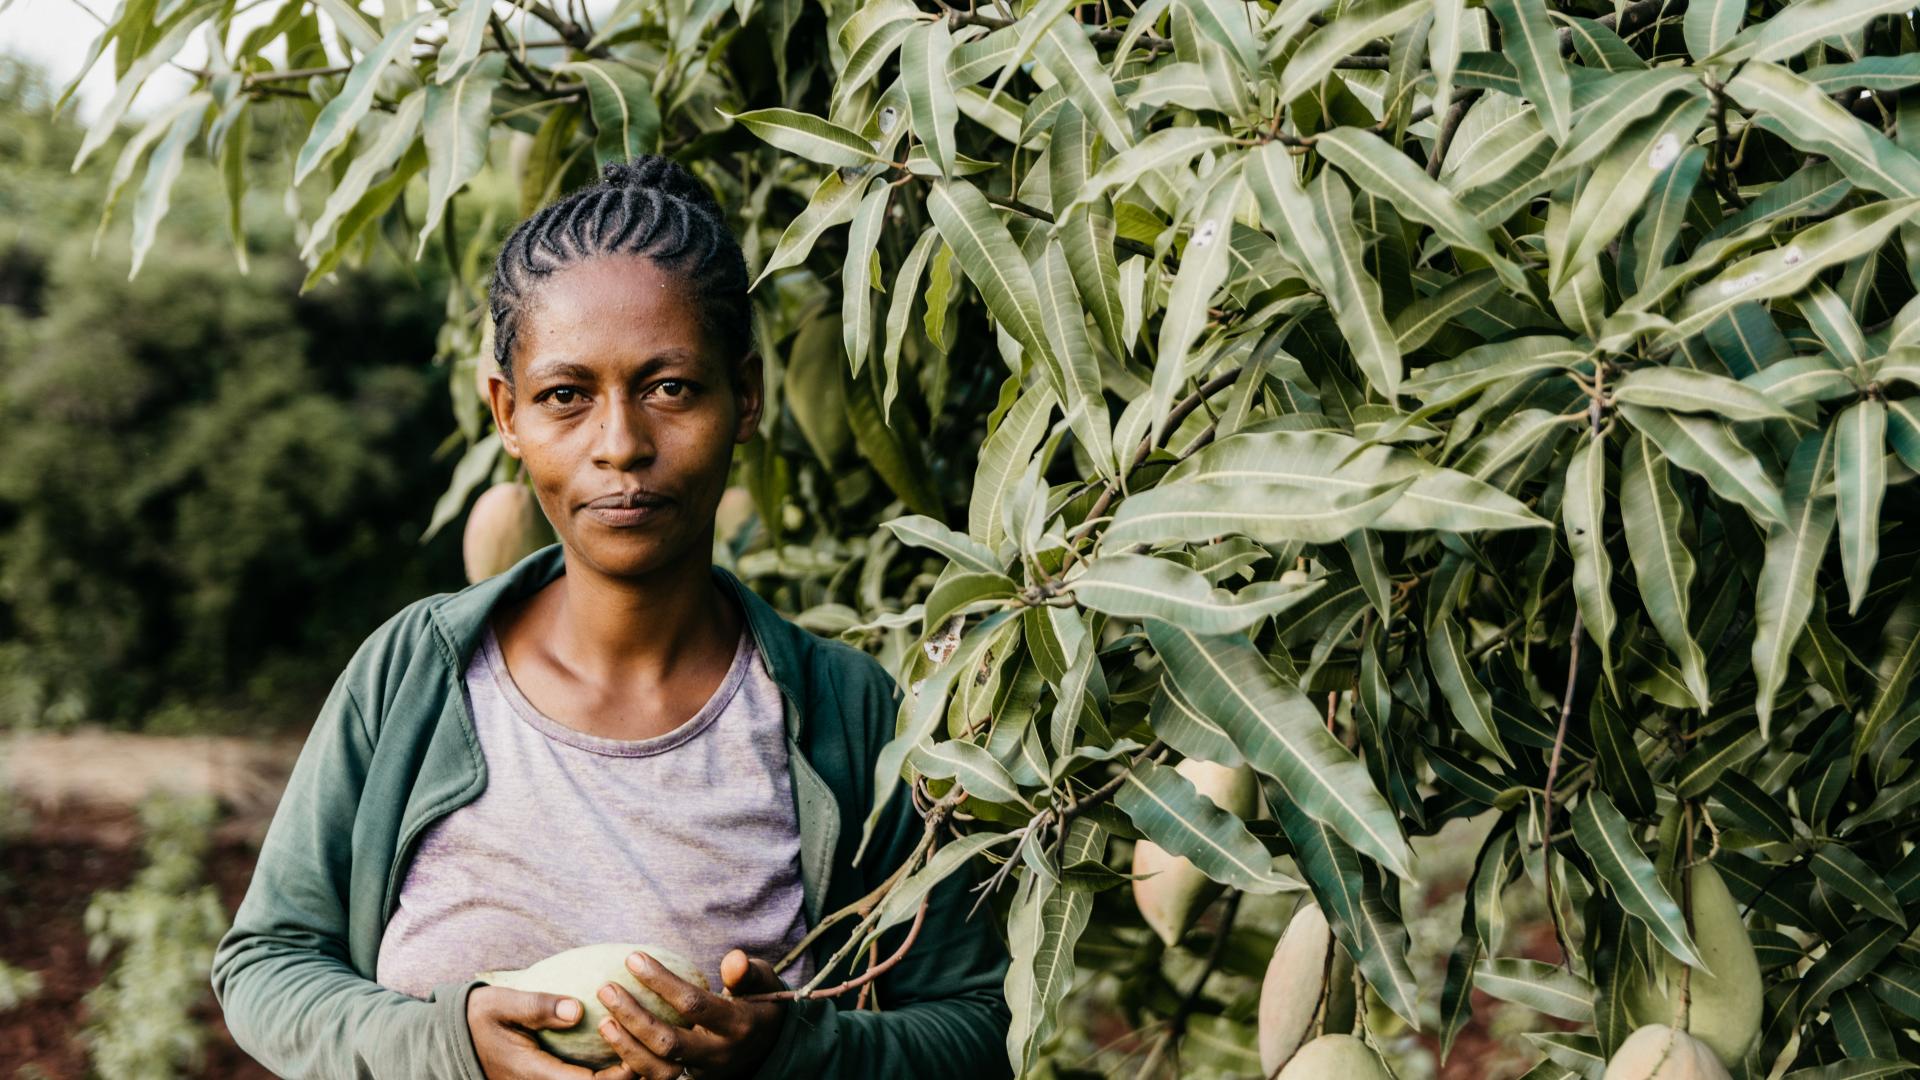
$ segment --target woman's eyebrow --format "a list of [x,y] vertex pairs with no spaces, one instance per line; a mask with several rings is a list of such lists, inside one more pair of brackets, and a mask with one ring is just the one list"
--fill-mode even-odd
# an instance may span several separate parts
[[[595,369],[578,361],[563,359],[536,362],[528,373],[530,379],[566,378],[585,381],[597,378],[600,373]],[[645,377],[670,364],[691,361],[697,358],[696,351],[683,347],[674,347],[655,354],[643,362],[635,373],[636,377]]]

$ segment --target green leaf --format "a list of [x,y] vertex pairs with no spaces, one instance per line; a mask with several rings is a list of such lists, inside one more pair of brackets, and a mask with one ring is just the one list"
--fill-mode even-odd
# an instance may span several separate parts
[[1801,151],[1827,155],[1855,185],[1893,197],[1920,196],[1920,161],[1869,125],[1857,119],[1813,85],[1787,69],[1771,63],[1749,61],[1726,86],[1726,93],[1739,103],[1778,124]]
[[909,515],[881,523],[904,544],[936,551],[964,569],[982,572],[999,572],[1003,570],[992,551],[974,539],[950,529],[936,519],[923,515]]
[[994,802],[1018,805],[1029,805],[1004,767],[980,745],[962,740],[949,739],[921,745],[909,753],[908,762],[928,777],[940,779],[955,778],[971,796]]
[[1688,6],[1682,20],[1683,33],[1688,52],[1697,58],[1704,58],[1712,55],[1728,43],[1739,30],[1747,6],[1740,0],[1701,0]]
[[1126,499],[1103,535],[1102,546],[1112,548],[1138,543],[1201,542],[1226,534],[1244,535],[1260,543],[1329,543],[1375,522],[1417,479],[1413,476],[1403,477],[1352,490],[1269,482],[1213,483],[1198,481],[1169,482]]
[[[89,157],[115,134],[133,99],[149,77],[179,52],[192,30],[214,12],[214,7],[208,6],[195,9],[166,31],[163,37],[125,67],[107,101],[94,116],[76,153],[70,171],[77,171]],[[79,84],[77,79],[62,96],[62,101]],[[123,36],[116,50],[123,50],[128,40]],[[103,34],[96,44],[104,44],[107,35]]]
[[910,690],[901,702],[902,723],[898,727],[899,733],[881,749],[875,760],[873,800],[853,862],[859,863],[876,825],[900,783],[902,769],[909,753],[930,738],[944,716],[946,703],[956,680],[962,676],[971,677],[989,643],[998,637],[999,629],[1018,613],[1010,610],[989,614],[966,631],[957,649],[914,690]]
[[1070,425],[1099,475],[1110,479],[1117,474],[1109,411],[1103,389],[1099,365],[1086,329],[1085,312],[1075,288],[1065,249],[1057,238],[1049,242],[1042,254],[1037,283],[1040,293],[1042,318],[1052,346],[1048,369],[1063,403]]
[[1704,413],[1735,422],[1771,420],[1792,420],[1793,416],[1766,394],[1737,380],[1709,372],[1674,366],[1652,366],[1631,370],[1611,387],[1615,401],[1682,413]]
[[1473,740],[1511,767],[1513,760],[1500,739],[1494,720],[1491,696],[1473,673],[1469,662],[1463,633],[1451,617],[1441,617],[1428,631],[1426,644],[1428,661],[1453,717]]
[[1204,759],[1232,767],[1245,763],[1245,759],[1222,728],[1185,699],[1169,678],[1163,675],[1160,679],[1150,707],[1150,725],[1154,733],[1184,756]]
[[[768,144],[811,161],[838,167],[860,167],[881,160],[868,142],[855,132],[817,116],[785,108],[765,108],[736,114],[716,109],[723,117],[739,123]],[[600,109],[595,109],[596,124],[600,123]],[[913,90],[910,85],[909,98],[911,103]],[[623,100],[611,96],[612,101]]]
[[1827,843],[1815,848],[1808,858],[1809,865],[1816,877],[1876,916],[1904,928],[1906,923],[1900,904],[1886,884],[1858,855],[1838,843]]
[[1670,467],[1651,439],[1637,432],[1628,439],[1623,454],[1620,494],[1621,514],[1638,588],[1649,616],[1678,663],[1687,686],[1702,710],[1711,703],[1703,652],[1689,629],[1689,596],[1696,564],[1686,541],[1686,508],[1673,484]]
[[1587,438],[1576,447],[1565,473],[1565,496],[1561,506],[1562,518],[1574,564],[1573,587],[1586,629],[1600,649],[1603,674],[1613,683],[1611,637],[1617,621],[1610,593],[1612,568],[1605,544],[1605,444],[1600,438]]
[[1404,926],[1384,897],[1378,872],[1361,861],[1358,854],[1325,823],[1314,818],[1296,801],[1269,799],[1269,806],[1281,825],[1299,867],[1338,938],[1373,989],[1389,1007],[1413,1024],[1420,1021],[1418,985],[1408,962],[1409,937]]
[[1403,0],[1361,0],[1331,22],[1317,30],[1305,40],[1288,61],[1281,76],[1277,97],[1281,104],[1290,103],[1320,84],[1334,69],[1337,63],[1373,39],[1392,36],[1424,15],[1428,5],[1423,2],[1408,3]]
[[1227,277],[1233,220],[1244,189],[1239,171],[1239,158],[1223,164],[1219,173],[1207,180],[1207,194],[1192,218],[1190,232],[1164,308],[1151,387],[1148,437],[1158,445],[1177,391],[1186,383],[1189,352],[1208,324],[1211,298]]
[[1036,387],[1023,393],[982,446],[970,496],[968,523],[968,534],[991,549],[997,549],[1005,535],[1003,504],[1047,432],[1051,411],[1059,401],[1050,388]]
[[848,237],[848,250],[841,277],[843,341],[852,375],[859,376],[871,351],[873,328],[873,267],[886,212],[893,190],[883,178],[876,178],[868,183],[869,190],[854,213]]
[[1584,1024],[1593,1022],[1594,987],[1585,979],[1556,965],[1534,960],[1503,957],[1484,959],[1477,964],[1474,975],[1474,987],[1494,997],[1525,1006],[1539,1013]]
[[1570,212],[1564,244],[1551,270],[1555,291],[1571,282],[1576,271],[1596,266],[1601,255],[1638,212],[1659,176],[1676,162],[1707,115],[1710,103],[1702,97],[1688,97],[1671,110],[1659,112],[1631,124],[1599,158]]
[[1223,728],[1250,764],[1279,783],[1289,801],[1310,817],[1331,827],[1341,838],[1403,878],[1412,878],[1411,856],[1392,809],[1375,788],[1365,768],[1326,728],[1318,711],[1298,689],[1283,682],[1248,639],[1239,635],[1201,635],[1154,618],[1144,621],[1151,644],[1184,697]]
[[1123,773],[1125,779],[1115,795],[1115,803],[1150,840],[1171,853],[1186,858],[1215,881],[1256,894],[1269,894],[1298,887],[1298,883],[1273,869],[1273,857],[1238,817],[1214,803],[1175,769],[1144,760]]
[[489,53],[473,63],[450,84],[443,79],[425,88],[424,134],[428,157],[428,197],[425,221],[419,233],[414,259],[419,259],[431,234],[440,226],[448,200],[479,173],[486,163],[492,96],[505,70],[506,58],[502,53]]
[[174,114],[165,133],[149,158],[147,171],[136,199],[132,218],[130,280],[137,274],[154,240],[159,221],[166,215],[173,184],[182,169],[187,146],[200,131],[211,102],[210,94],[200,92],[186,97],[184,107]]
[[941,499],[932,482],[919,432],[909,417],[890,417],[883,413],[874,393],[869,374],[850,379],[846,388],[847,421],[862,455],[892,491],[914,512],[934,516],[940,513]]
[[1700,57],[1729,63],[1740,60],[1764,61],[1793,56],[1827,38],[1843,34],[1879,16],[1909,10],[1895,0],[1796,0],[1767,19],[1756,23],[1727,42],[1717,55]]
[[1887,407],[1880,399],[1864,399],[1847,408],[1834,419],[1835,487],[1842,564],[1850,598],[1849,614],[1857,613],[1869,590],[1873,567],[1877,559],[1881,510],[1887,482],[1886,453]]
[[443,85],[466,73],[464,68],[480,54],[492,8],[489,0],[459,0],[458,5],[448,19],[447,39],[436,62],[436,82]]
[[1056,211],[1056,221],[1063,221],[1077,209],[1111,193],[1128,189],[1143,176],[1185,164],[1207,151],[1219,148],[1233,142],[1232,137],[1224,132],[1201,126],[1162,128],[1111,157],[1098,169],[1072,201]]
[[1793,647],[1805,627],[1813,602],[1816,573],[1834,526],[1834,499],[1824,491],[1832,466],[1833,432],[1820,430],[1803,437],[1788,469],[1784,521],[1769,528],[1764,564],[1755,589],[1755,635],[1752,645],[1753,668],[1758,685],[1755,705],[1763,737],[1769,732],[1774,696],[1784,682]]
[[1321,234],[1328,239],[1330,260],[1323,275],[1328,301],[1359,369],[1391,405],[1397,401],[1401,379],[1402,361],[1394,335],[1384,315],[1379,284],[1365,269],[1361,237],[1354,221],[1351,198],[1344,181],[1323,170],[1308,193]]
[[975,284],[993,315],[1035,359],[1045,360],[1050,356],[1041,317],[1038,290],[1030,269],[1005,227],[976,185],[963,181],[936,181],[927,192],[927,211],[945,240],[953,248],[969,280]]
[[772,273],[803,263],[814,244],[828,229],[851,221],[868,183],[864,175],[853,181],[846,180],[838,169],[827,173],[813,192],[808,205],[785,229],[772,255],[750,288],[756,288]]
[[1786,510],[1778,487],[1759,460],[1718,421],[1624,404],[1619,408],[1631,426],[1654,442],[1671,462],[1703,478],[1717,495],[1744,507],[1755,520],[1763,525],[1786,521]]
[[1365,443],[1334,431],[1277,431],[1244,432],[1212,443],[1167,472],[1161,486],[1179,481],[1231,485],[1270,483],[1347,493],[1370,492],[1380,485],[1412,476],[1415,483],[1368,527],[1394,531],[1433,529],[1450,532],[1543,527],[1548,525],[1523,504],[1495,488],[1456,471],[1434,466],[1410,451]]
[[1655,866],[1640,849],[1628,823],[1603,792],[1590,788],[1573,814],[1573,827],[1579,847],[1591,857],[1596,871],[1609,884],[1624,910],[1640,920],[1663,948],[1682,963],[1712,973],[1693,946],[1682,911],[1660,883]]
[[938,166],[942,179],[953,176],[956,150],[955,132],[958,114],[950,73],[953,40],[946,19],[936,19],[925,23],[908,35],[901,50],[901,75],[906,86],[913,131],[927,148],[930,157]]
[[1702,740],[1680,760],[1669,779],[1675,791],[1684,798],[1696,798],[1706,793],[1728,769],[1738,767],[1765,749],[1765,741],[1757,730],[1743,725],[1731,725]]
[[357,61],[349,72],[340,92],[321,109],[295,159],[293,182],[298,185],[330,151],[345,141],[373,103],[380,75],[390,63],[405,62],[405,50],[411,46],[415,33],[439,12],[429,10],[417,14],[395,27]]
[[633,69],[615,61],[571,61],[555,66],[555,73],[578,75],[587,90],[590,113],[597,133],[594,146],[596,163],[624,162],[657,151],[662,120],[648,81]]
[[1391,325],[1397,345],[1403,355],[1421,347],[1448,324],[1464,313],[1474,310],[1500,290],[1500,281],[1492,270],[1473,271],[1450,282],[1431,295],[1419,299],[1394,316]]
[[893,416],[892,405],[897,394],[899,362],[904,343],[910,332],[910,315],[926,266],[942,239],[934,227],[929,226],[921,234],[904,259],[891,291],[886,322],[886,336],[882,354],[884,386],[881,404],[882,415]]
[[[1012,1013],[1007,1036],[1008,1054],[1017,1072],[1025,1073],[1035,1047],[1046,1044],[1052,1033],[1059,1004],[1075,980],[1075,947],[1090,918],[1094,898],[1091,892],[1060,886],[1043,874],[1029,874],[1022,877],[1008,919],[1009,964],[1003,993]],[[1098,861],[1103,857],[1107,834],[1103,828],[1083,818],[1074,822],[1063,844],[1063,863]]]
[[1083,572],[1069,580],[1065,587],[1082,606],[1120,618],[1156,618],[1202,634],[1236,633],[1318,592],[1325,580],[1299,585],[1260,581],[1243,587],[1237,595],[1213,587],[1203,575],[1166,559],[1132,554],[1105,554],[1088,561]]
[[1035,45],[1034,55],[1064,87],[1068,97],[1091,122],[1114,150],[1124,150],[1134,145],[1132,126],[1116,94],[1112,79],[1103,68],[1083,26],[1077,18],[1063,17],[1051,21]]
[[1542,122],[1557,144],[1566,142],[1570,133],[1572,113],[1572,89],[1570,76],[1560,54],[1558,36],[1543,0],[1489,0],[1488,8],[1500,25],[1503,50],[1516,67],[1527,99],[1539,109]]

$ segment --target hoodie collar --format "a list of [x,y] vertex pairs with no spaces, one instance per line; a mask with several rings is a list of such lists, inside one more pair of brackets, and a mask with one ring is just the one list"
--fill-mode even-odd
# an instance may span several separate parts
[[[504,572],[437,599],[428,609],[443,652],[456,673],[463,670],[482,640],[489,615],[498,603],[530,596],[565,572],[564,546],[556,542],[530,554]],[[728,569],[717,564],[710,564],[711,573],[732,591],[745,614],[751,634],[771,676],[790,706],[787,710],[789,734],[798,740],[802,721],[800,685],[810,634],[786,619]]]

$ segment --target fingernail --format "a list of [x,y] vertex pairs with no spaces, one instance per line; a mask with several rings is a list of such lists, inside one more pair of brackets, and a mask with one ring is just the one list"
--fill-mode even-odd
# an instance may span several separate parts
[[644,962],[642,958],[643,954],[637,951],[628,955],[627,962],[628,967],[637,972],[641,970]]
[[599,1030],[603,1036],[611,1040],[615,1033],[616,1029],[616,1025],[611,1018],[602,1022],[599,1026]]
[[569,999],[563,1001],[556,1006],[556,1013],[560,1019],[570,1022],[575,1022],[580,1018],[581,1005],[576,1001]]
[[600,990],[598,995],[601,1000],[609,1005],[615,1004],[616,996],[614,990],[610,984]]

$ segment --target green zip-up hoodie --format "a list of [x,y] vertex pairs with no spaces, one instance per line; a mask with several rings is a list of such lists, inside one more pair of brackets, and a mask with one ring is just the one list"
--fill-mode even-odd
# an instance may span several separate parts
[[[463,672],[497,603],[532,594],[565,571],[563,548],[557,543],[529,556],[506,572],[459,591],[418,600],[392,617],[363,643],[334,685],[306,741],[266,836],[248,891],[213,959],[212,984],[230,1030],[240,1047],[281,1076],[482,1080],[466,1021],[466,995],[477,981],[444,984],[424,1001],[376,984],[373,967],[411,855],[424,829],[482,793],[487,771],[462,692]],[[814,635],[784,618],[725,568],[711,570],[738,597],[758,649],[782,694],[800,839],[804,905],[808,925],[862,898],[905,859],[925,828],[910,798],[895,794],[860,865],[852,861],[874,794],[875,758],[893,734],[901,693],[883,665],[859,649]],[[853,1009],[847,997],[791,1003],[774,1047],[753,1080],[781,1077],[978,1078],[1011,1076],[1004,1044],[1010,1018],[1002,990],[1008,954],[986,908],[968,920],[970,874],[958,874],[934,889],[920,936],[901,962],[875,981],[880,1011]],[[810,947],[818,970],[845,943],[855,920],[844,918]],[[901,925],[880,941],[884,956],[906,937]],[[832,983],[848,975],[849,961],[837,968]]]

